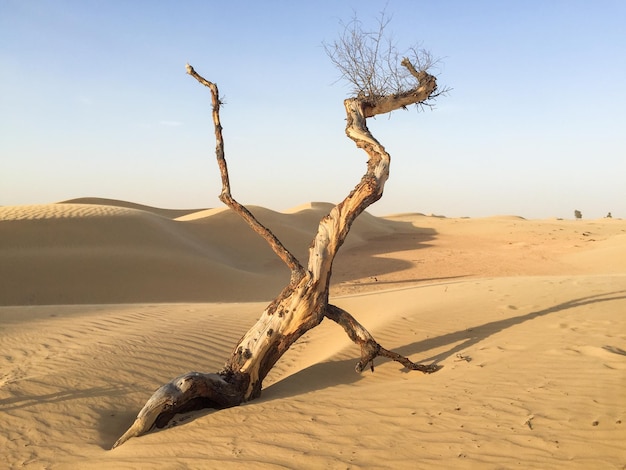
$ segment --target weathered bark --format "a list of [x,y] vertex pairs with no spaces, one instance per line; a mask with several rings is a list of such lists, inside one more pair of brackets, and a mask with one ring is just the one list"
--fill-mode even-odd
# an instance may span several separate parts
[[378,344],[371,335],[353,316],[341,309],[328,303],[329,285],[335,256],[344,242],[355,219],[370,205],[380,198],[389,174],[390,156],[369,131],[366,125],[366,118],[425,101],[436,92],[436,79],[425,72],[417,72],[406,58],[402,63],[417,79],[417,86],[408,92],[388,97],[357,97],[344,100],[347,117],[346,135],[369,156],[365,174],[350,194],[321,220],[316,234],[310,246],[308,263],[306,268],[284,247],[280,241],[231,195],[219,115],[220,101],[217,86],[198,75],[191,66],[187,64],[187,73],[211,90],[216,141],[216,155],[222,179],[221,200],[244,219],[252,229],[264,238],[273,250],[291,270],[291,280],[279,296],[267,306],[256,323],[239,341],[222,370],[215,374],[190,373],[177,378],[157,390],[140,412],[132,426],[112,447],[117,447],[130,438],[143,434],[155,426],[162,428],[175,413],[208,407],[223,408],[237,405],[258,397],[261,392],[263,380],[274,365],[296,340],[327,317],[342,326],[352,340],[361,347],[361,358],[356,367],[357,372],[361,372],[369,363],[373,371],[373,359],[382,356],[399,362],[409,369],[430,373],[438,370],[438,366],[419,365],[396,353],[387,350]]

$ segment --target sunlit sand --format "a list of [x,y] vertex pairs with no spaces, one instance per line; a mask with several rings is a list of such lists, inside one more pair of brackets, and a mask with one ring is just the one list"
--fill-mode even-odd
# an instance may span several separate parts
[[[167,428],[134,439],[112,451],[108,450],[157,387],[186,371],[219,371],[236,342],[288,280],[289,272],[267,246],[235,214],[223,209],[164,210],[125,202],[91,198],[55,204],[0,207],[0,428],[1,468],[371,468],[624,468],[626,453],[626,221],[619,219],[577,220],[528,220],[513,216],[456,219],[408,213],[379,218],[366,214],[358,219],[333,267],[332,301],[350,312],[384,345],[418,362],[435,362],[445,367],[433,375],[408,372],[397,363],[379,360],[374,372],[354,373],[359,351],[335,323],[325,321],[298,341],[269,374],[261,399],[222,411],[207,410],[178,416]],[[313,202],[282,213],[255,206],[250,209],[303,261],[318,222],[332,206]]]

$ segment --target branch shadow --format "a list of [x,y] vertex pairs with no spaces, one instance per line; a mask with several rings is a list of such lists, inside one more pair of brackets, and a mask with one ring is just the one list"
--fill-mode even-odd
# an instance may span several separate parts
[[[449,345],[454,345],[446,351],[430,357],[425,358],[418,362],[437,364],[451,357],[455,356],[462,351],[497,333],[530,320],[558,312],[596,303],[622,300],[626,299],[626,295],[618,295],[626,292],[623,290],[573,299],[548,308],[501,320],[491,322],[435,337],[422,340],[394,349],[394,351],[407,357]],[[352,373],[359,356],[355,354],[355,359],[327,362],[315,364],[273,384],[265,390],[262,399],[270,400],[304,394],[334,386],[354,383],[362,379],[362,374]],[[401,371],[405,373],[412,372],[402,366]],[[380,358],[380,364],[391,360]],[[618,354],[626,354],[620,350],[614,352]]]
[[465,275],[459,275],[447,276],[424,278],[409,278],[400,280],[384,281],[379,280],[375,279],[373,281],[365,282],[357,282],[353,283],[349,282],[345,283],[345,285],[350,286],[375,286],[373,285],[382,286],[393,286],[405,284],[412,284],[429,282],[438,281],[443,281],[457,279],[461,279],[472,276],[470,273]]
[[603,349],[614,354],[623,355],[621,356],[626,356],[626,351],[618,347],[608,345],[604,345],[606,346],[603,346]]
[[106,386],[102,387],[95,387],[77,390],[75,389],[65,390],[39,395],[22,395],[0,400],[0,411],[4,412],[27,408],[32,406],[59,403],[79,399],[92,398],[96,396],[109,396],[124,393],[125,388],[121,386]]

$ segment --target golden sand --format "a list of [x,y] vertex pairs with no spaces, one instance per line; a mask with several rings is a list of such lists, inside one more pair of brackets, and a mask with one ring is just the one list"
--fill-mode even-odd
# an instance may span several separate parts
[[[60,204],[0,207],[0,468],[124,469],[155,468],[449,469],[492,468],[590,469],[625,468],[626,458],[626,221],[615,219],[587,220],[527,220],[511,216],[474,219],[452,219],[414,214],[359,218],[335,264],[331,300],[356,316],[383,345],[419,361],[440,363],[444,369],[430,376],[404,370],[396,363],[379,360],[374,373],[354,373],[359,352],[337,325],[326,321],[299,340],[268,375],[262,398],[239,407],[177,416],[169,428],[137,438],[112,451],[108,450],[157,387],[186,371],[219,371],[235,343],[288,280],[289,273],[268,247],[232,213],[221,209],[176,211],[94,198]],[[319,221],[331,206],[315,202],[281,213],[258,207],[250,208],[302,260]]]

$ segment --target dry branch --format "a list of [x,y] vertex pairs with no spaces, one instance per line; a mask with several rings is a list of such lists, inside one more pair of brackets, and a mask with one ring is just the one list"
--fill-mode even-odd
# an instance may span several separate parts
[[225,159],[224,144],[222,129],[219,113],[221,102],[219,96],[219,91],[216,84],[207,80],[195,72],[194,68],[190,64],[186,64],[186,72],[203,85],[210,89],[212,98],[212,114],[214,125],[216,141],[216,156],[221,175],[222,185],[222,189],[219,199],[236,213],[240,215],[255,232],[265,239],[275,253],[289,268],[292,272],[292,277],[302,275],[303,271],[303,267],[293,254],[289,252],[275,235],[266,227],[259,222],[249,210],[234,199],[231,194],[230,183],[227,164]]
[[400,363],[410,370],[420,371],[424,373],[434,373],[442,367],[434,364],[427,365],[416,364],[400,354],[387,350],[377,343],[371,334],[351,315],[346,311],[334,305],[328,305],[325,316],[334,321],[344,329],[351,340],[361,348],[361,358],[355,367],[356,372],[360,373],[369,365],[372,372],[374,371],[373,360],[377,357],[386,357]]

